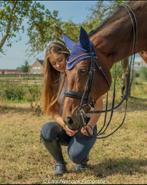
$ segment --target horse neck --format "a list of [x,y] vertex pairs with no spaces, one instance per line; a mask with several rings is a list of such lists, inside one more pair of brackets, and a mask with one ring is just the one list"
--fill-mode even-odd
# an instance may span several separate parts
[[[130,19],[129,15],[124,7],[120,7],[117,12],[109,18],[110,19],[100,26],[90,38],[93,43],[95,47],[97,56],[99,60],[105,62],[108,68],[111,68],[113,65],[115,63],[126,57],[130,56],[134,51],[132,50],[133,44],[133,36],[131,19]],[[147,30],[147,2],[145,1],[140,1],[138,2],[134,2],[129,5],[133,11],[136,17],[137,23],[137,32],[138,32],[136,45],[135,50],[135,52],[138,52],[142,50],[147,50],[147,45],[145,41]]]

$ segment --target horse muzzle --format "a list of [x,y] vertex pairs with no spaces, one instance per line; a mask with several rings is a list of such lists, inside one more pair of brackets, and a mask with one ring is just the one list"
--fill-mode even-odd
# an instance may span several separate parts
[[66,124],[68,127],[69,128],[73,130],[80,130],[81,129],[83,125],[82,118],[79,116],[74,117],[68,116],[65,120]]
[[87,115],[80,110],[78,110],[71,116],[67,116],[65,120],[66,123],[68,127],[69,128],[73,130],[79,130],[88,123],[88,122],[90,118],[86,116]]

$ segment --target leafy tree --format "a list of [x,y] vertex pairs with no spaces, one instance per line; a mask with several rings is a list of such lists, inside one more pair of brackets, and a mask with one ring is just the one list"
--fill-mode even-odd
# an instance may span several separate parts
[[30,66],[27,60],[26,62],[25,60],[25,64],[20,67],[21,71],[27,73],[29,72]]
[[58,18],[58,13],[57,11],[53,11],[53,13],[46,9],[45,6],[40,3],[39,2],[30,0],[31,1],[25,1],[9,0],[7,1],[2,1],[0,4],[0,52],[2,52],[4,46],[11,47],[12,43],[12,39],[13,39],[17,36],[20,31],[24,32],[24,21],[26,21],[28,26],[27,27],[27,31],[29,38],[28,46],[29,45],[30,46],[29,51],[34,52],[43,50],[46,43],[51,40],[54,39],[58,38],[61,34],[61,27],[60,22],[61,22]]
[[67,35],[72,39],[76,41],[77,39],[78,41],[79,32],[80,28],[80,24],[76,24],[72,21],[67,21],[69,22],[62,22],[61,29],[62,27],[62,32]]
[[5,44],[10,47],[12,44],[12,38],[16,37],[17,33],[21,30],[23,31],[24,30],[24,26],[22,25],[23,19],[24,17],[28,16],[29,10],[29,8],[32,3],[32,1],[22,1],[11,0],[7,1],[2,1],[0,4],[0,52],[2,52]]
[[58,17],[58,11],[54,11],[51,13],[47,8],[46,10],[45,6],[37,2],[37,3],[32,6],[29,16],[28,25],[28,33],[29,39],[28,46],[29,44],[30,53],[39,52],[44,50],[46,44],[51,40],[57,39],[61,36],[62,32],[61,27],[61,22],[59,18]]
[[147,67],[142,66],[139,71],[140,75],[140,77],[141,79],[146,81],[147,79]]
[[37,3],[33,6],[32,7],[29,15],[28,26],[29,24],[28,32],[29,40],[28,45],[30,46],[27,51],[30,51],[30,54],[37,52],[43,51],[45,47],[50,40],[59,39],[61,38],[61,34],[63,33],[69,36],[72,40],[77,40],[79,35],[80,26],[83,26],[88,32],[90,31],[100,24],[105,18],[111,14],[114,9],[115,8],[119,5],[124,2],[123,0],[107,1],[101,0],[103,1],[97,1],[95,6],[91,9],[91,13],[89,17],[81,24],[75,24],[74,22],[70,21],[61,21],[58,17],[58,11],[53,11],[52,13],[39,3]]

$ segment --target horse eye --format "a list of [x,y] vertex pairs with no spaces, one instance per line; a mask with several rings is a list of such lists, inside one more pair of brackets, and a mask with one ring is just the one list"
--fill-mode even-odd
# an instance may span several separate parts
[[87,72],[87,69],[79,69],[78,73],[79,71],[79,74],[84,74],[82,75],[87,74],[88,70]]

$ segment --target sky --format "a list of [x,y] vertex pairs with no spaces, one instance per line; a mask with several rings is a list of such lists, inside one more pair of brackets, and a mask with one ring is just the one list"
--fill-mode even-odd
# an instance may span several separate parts
[[[51,11],[56,10],[60,11],[59,12],[59,18],[60,18],[65,21],[71,20],[76,23],[82,23],[90,13],[90,8],[94,6],[96,2],[94,1],[39,1],[42,3]],[[15,69],[18,67],[19,67],[24,64],[26,60],[28,61],[30,65],[34,63],[36,59],[36,58],[43,59],[44,55],[44,53],[43,52],[34,57],[35,56],[27,56],[26,52],[27,46],[26,44],[28,40],[28,38],[26,34],[21,34],[23,35],[18,35],[22,37],[22,39],[21,40],[17,42],[13,42],[12,46],[11,48],[5,47],[3,48],[5,52],[5,55],[0,54],[0,69]]]

